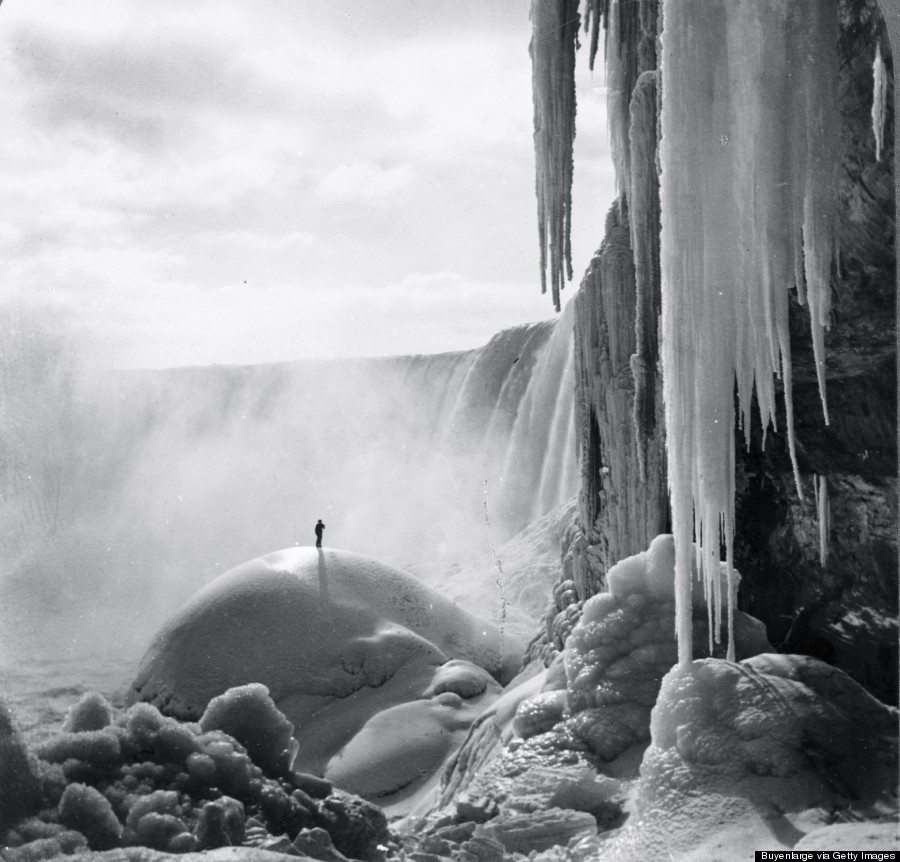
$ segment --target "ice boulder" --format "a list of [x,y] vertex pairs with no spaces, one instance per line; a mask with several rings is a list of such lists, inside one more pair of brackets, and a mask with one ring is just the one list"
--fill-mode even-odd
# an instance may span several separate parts
[[276,707],[264,685],[254,683],[233,688],[211,700],[199,722],[202,731],[221,730],[242,744],[254,762],[268,772],[276,775],[289,772],[296,746],[293,736],[293,726]]
[[631,816],[619,834],[603,844],[604,858],[620,859],[681,857],[695,859],[740,858],[750,846],[783,849],[795,846],[804,834],[802,812],[814,809],[848,813],[858,819],[896,805],[898,710],[881,704],[842,671],[806,656],[762,655],[737,663],[707,659],[676,667],[665,677],[652,717],[652,743],[644,755]]
[[95,692],[88,692],[70,710],[66,718],[65,729],[71,732],[81,732],[101,730],[112,723],[112,710],[110,704],[103,695]]

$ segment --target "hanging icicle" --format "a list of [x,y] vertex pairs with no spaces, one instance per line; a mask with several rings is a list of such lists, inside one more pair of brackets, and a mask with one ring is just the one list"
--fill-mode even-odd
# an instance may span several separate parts
[[819,534],[819,558],[821,567],[825,568],[828,555],[828,539],[830,528],[830,504],[828,492],[827,478],[823,475],[816,474],[813,478],[814,492]]
[[881,47],[881,39],[876,41],[876,49],[873,67],[873,87],[872,124],[876,147],[876,160],[881,162],[884,143],[884,136],[887,108],[887,74]]
[[[790,345],[788,335],[789,290],[796,284],[799,299],[808,301],[816,364],[826,421],[824,390],[824,328],[829,323],[831,266],[835,256],[838,117],[835,103],[838,29],[837,4],[820,0],[737,2],[733,0],[664,0],[662,39],[661,204],[662,348],[670,493],[676,549],[676,623],[681,663],[691,660],[691,582],[695,539],[696,563],[719,635],[722,617],[722,592],[727,592],[729,641],[732,626],[734,503],[734,391],[737,387],[740,421],[749,440],[751,399],[755,392],[764,428],[776,424],[775,375],[783,378],[787,436],[800,492],[794,451]],[[723,591],[718,578],[720,551],[724,544],[729,584]]]
[[542,292],[546,293],[548,269],[554,306],[560,311],[560,290],[572,277],[570,232],[576,103],[574,73],[576,48],[579,25],[578,0],[532,0],[531,13],[533,32],[530,49],[533,74],[534,136],[536,159],[536,183]]

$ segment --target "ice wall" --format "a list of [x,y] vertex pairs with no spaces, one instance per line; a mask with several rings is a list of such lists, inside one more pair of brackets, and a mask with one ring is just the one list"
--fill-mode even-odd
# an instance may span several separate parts
[[482,503],[487,479],[491,520],[497,544],[575,495],[577,485],[571,385],[572,343],[570,311],[560,321],[521,326],[500,333],[481,349],[451,354],[245,367],[215,367],[91,374],[76,396],[57,379],[55,360],[26,380],[20,362],[5,375],[3,437],[17,457],[3,462],[3,595],[28,599],[49,610],[102,602],[132,606],[156,622],[198,586],[231,565],[283,546],[312,543],[312,527],[319,516],[326,522],[325,545],[357,550],[424,575],[490,550]]

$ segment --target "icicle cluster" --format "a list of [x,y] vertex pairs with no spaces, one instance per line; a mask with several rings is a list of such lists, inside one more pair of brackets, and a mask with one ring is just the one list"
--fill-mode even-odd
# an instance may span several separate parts
[[876,160],[881,161],[884,142],[884,136],[887,107],[887,76],[880,39],[876,43],[876,51],[873,66],[873,90],[872,123],[876,146]]
[[[794,462],[791,358],[788,331],[789,290],[796,285],[799,300],[809,304],[814,349],[824,409],[824,333],[830,310],[830,273],[836,249],[837,85],[838,4],[819,0],[753,0],[664,0],[662,37],[661,200],[662,347],[670,495],[676,547],[676,618],[680,662],[691,660],[691,583],[695,537],[697,569],[706,587],[711,625],[720,632],[723,595],[718,574],[721,546],[725,546],[729,580],[732,574],[734,507],[734,392],[737,387],[740,420],[749,442],[751,399],[755,392],[764,428],[776,422],[774,375],[783,378],[789,446]],[[727,602],[730,637],[733,591],[729,584]]]
[[546,292],[548,268],[553,300],[556,310],[560,310],[560,292],[565,282],[572,279],[570,230],[576,105],[574,71],[580,16],[578,10],[579,0],[532,0],[531,13],[533,32],[530,52],[532,57],[536,178],[542,292]]
[[824,568],[827,562],[828,552],[828,537],[830,529],[830,505],[828,491],[827,478],[823,475],[818,475],[813,476],[814,491],[819,533],[819,553],[820,565]]

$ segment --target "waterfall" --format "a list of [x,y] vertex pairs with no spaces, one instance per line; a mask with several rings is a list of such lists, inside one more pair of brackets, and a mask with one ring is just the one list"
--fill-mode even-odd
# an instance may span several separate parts
[[[5,467],[6,494],[27,483],[32,504],[53,510],[15,548],[3,546],[3,591],[18,583],[26,595],[41,583],[49,595],[99,601],[110,591],[121,596],[139,589],[158,597],[160,614],[227,567],[283,546],[312,543],[312,526],[320,516],[326,523],[325,544],[352,549],[427,575],[487,551],[483,509],[483,482],[488,481],[494,540],[501,543],[577,493],[571,374],[572,318],[570,310],[556,323],[550,321],[504,329],[480,349],[433,355],[288,363],[242,367],[208,367],[110,372],[80,388],[77,399],[54,390],[56,377],[50,376],[40,400],[70,417],[64,426],[34,411],[31,397],[18,406],[31,416],[32,446],[20,447],[22,470]],[[43,453],[53,447],[61,453],[45,466],[54,475],[42,476]],[[4,534],[18,537],[11,508]],[[51,556],[66,566],[46,562]]]

